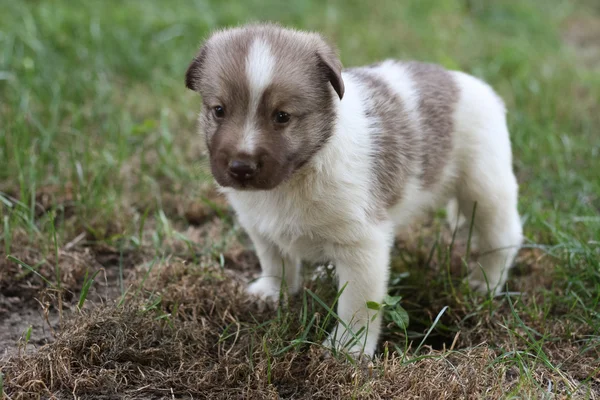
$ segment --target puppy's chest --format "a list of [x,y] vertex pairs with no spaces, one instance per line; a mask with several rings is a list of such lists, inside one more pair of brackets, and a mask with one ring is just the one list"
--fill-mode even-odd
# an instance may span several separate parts
[[239,219],[244,228],[252,230],[278,245],[281,250],[290,255],[301,257],[306,260],[321,261],[327,258],[327,247],[332,242],[341,242],[349,240],[348,233],[356,231],[355,225],[361,225],[357,220],[355,211],[350,210],[341,203],[336,205],[327,199],[308,199],[297,196],[280,196],[256,193],[250,194],[243,194],[229,195],[230,201],[237,213]]

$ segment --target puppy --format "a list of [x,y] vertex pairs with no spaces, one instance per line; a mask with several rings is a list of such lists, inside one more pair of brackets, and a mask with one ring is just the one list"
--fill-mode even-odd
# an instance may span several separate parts
[[254,24],[216,32],[206,41],[186,72],[186,87],[200,93],[204,104],[199,120],[209,154],[212,174],[253,242],[261,264],[262,276],[248,287],[248,292],[264,299],[276,299],[284,283],[291,294],[301,290],[301,262],[330,262],[335,265],[341,292],[337,312],[341,320],[326,342],[329,347],[344,348],[354,355],[373,355],[380,335],[381,314],[365,306],[368,301],[381,303],[387,291],[390,255],[396,229],[406,228],[416,216],[452,201],[469,221],[476,203],[474,228],[478,238],[480,266],[467,277],[471,287],[479,292],[500,291],[523,237],[517,206],[518,185],[512,170],[512,155],[503,102],[489,86],[474,77],[426,63],[389,60],[369,66],[343,70],[335,49],[318,34],[293,30],[270,24]]

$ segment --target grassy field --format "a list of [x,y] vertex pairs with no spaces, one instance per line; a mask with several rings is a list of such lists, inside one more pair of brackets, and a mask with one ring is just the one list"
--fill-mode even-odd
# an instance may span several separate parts
[[[600,6],[597,1],[532,0],[481,2],[466,0],[384,0],[376,2],[300,0],[286,3],[270,0],[230,2],[204,0],[100,2],[0,0],[0,399],[47,398],[324,398],[600,398]],[[306,290],[274,311],[245,296],[242,288],[260,271],[255,255],[225,202],[214,192],[196,122],[201,100],[184,87],[184,72],[202,40],[212,29],[259,19],[320,31],[337,44],[346,67],[390,57],[435,62],[476,75],[490,82],[507,102],[526,241],[509,280],[510,293],[494,299],[475,296],[461,281],[468,263],[466,232],[453,235],[440,212],[398,240],[393,259],[390,296],[403,296],[397,305],[387,307],[385,335],[380,345],[381,357],[369,363],[356,363],[341,354],[324,359],[318,344],[335,321],[332,275],[328,268],[307,268]],[[406,329],[399,326],[405,310],[410,321]]]

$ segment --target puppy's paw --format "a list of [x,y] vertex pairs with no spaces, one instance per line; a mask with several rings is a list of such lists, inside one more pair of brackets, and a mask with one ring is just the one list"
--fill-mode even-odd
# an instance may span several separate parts
[[259,278],[254,282],[249,285],[246,290],[246,293],[252,296],[258,297],[263,301],[275,304],[277,304],[279,299],[280,294],[281,284],[279,280],[270,279],[264,278]]

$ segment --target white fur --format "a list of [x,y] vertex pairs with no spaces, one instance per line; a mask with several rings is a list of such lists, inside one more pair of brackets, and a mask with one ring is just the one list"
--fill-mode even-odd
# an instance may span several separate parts
[[255,114],[261,97],[264,91],[271,81],[274,71],[276,60],[271,51],[270,46],[264,39],[255,39],[250,48],[246,60],[246,74],[248,79],[250,90],[250,105],[243,133],[242,143],[240,145],[240,150],[249,154],[253,154],[255,147],[256,137],[259,133],[254,123],[255,119]]
[[[500,289],[506,278],[506,273],[521,242],[521,227],[517,211],[517,184],[512,171],[510,142],[506,125],[504,106],[491,89],[479,80],[461,73],[452,73],[461,92],[455,113],[454,149],[448,150],[449,165],[433,188],[425,190],[419,178],[411,178],[405,186],[402,200],[388,210],[388,219],[376,219],[372,213],[373,201],[370,182],[374,179],[369,164],[373,149],[370,130],[364,109],[363,89],[351,76],[344,74],[345,96],[338,104],[338,123],[329,143],[311,161],[309,167],[271,191],[238,191],[222,188],[237,213],[241,224],[249,234],[256,247],[263,271],[260,279],[249,286],[249,292],[266,298],[278,296],[283,278],[290,292],[298,291],[302,285],[299,270],[301,260],[313,262],[332,261],[336,266],[340,287],[347,285],[339,300],[338,315],[354,332],[366,326],[368,334],[350,347],[350,352],[373,355],[379,336],[382,316],[364,306],[367,301],[381,302],[387,290],[388,267],[395,226],[407,226],[417,215],[457,198],[460,211],[470,217],[474,200],[478,203],[475,225],[483,250],[496,250],[480,258],[482,268],[473,272],[469,282],[476,290],[486,290],[486,279],[493,291]],[[377,71],[400,96],[408,111],[408,118],[418,127],[420,115],[417,106],[420,94],[408,73],[401,67],[383,63]],[[259,43],[249,57],[249,75],[254,89],[259,88],[268,80],[254,68],[273,67],[269,54]],[[340,324],[327,341],[328,345],[336,346],[351,336]]]
[[517,209],[518,185],[512,169],[512,153],[509,134],[506,122],[504,104],[488,85],[473,77],[460,72],[454,72],[454,77],[463,92],[455,113],[455,133],[460,144],[456,157],[461,174],[455,186],[460,212],[470,219],[476,201],[474,226],[480,255],[479,262],[481,267],[474,270],[469,278],[470,286],[480,291],[486,291],[487,287],[496,292],[501,290],[518,249],[522,242],[522,228]]

